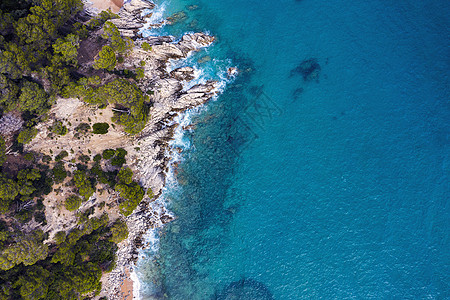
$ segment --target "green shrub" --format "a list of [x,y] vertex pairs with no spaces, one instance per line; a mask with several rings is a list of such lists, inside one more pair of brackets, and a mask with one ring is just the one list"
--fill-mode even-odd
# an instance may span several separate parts
[[151,188],[148,188],[146,193],[149,198],[151,199],[155,197],[155,196]]
[[152,48],[149,43],[145,42],[143,42],[141,46],[144,51],[151,51],[152,49]]
[[65,231],[59,231],[55,234],[54,238],[55,242],[59,245],[63,243],[64,242],[66,238],[66,234]]
[[79,158],[79,160],[83,163],[88,163],[90,161],[90,157],[87,155],[81,155]]
[[120,220],[116,220],[113,224],[110,229],[111,233],[110,241],[115,242],[113,243],[118,243],[122,241],[128,237],[128,229],[127,225],[124,221]]
[[105,45],[101,50],[98,55],[98,56],[95,61],[93,67],[96,69],[105,69],[109,71],[113,71],[115,67],[117,62],[116,57],[116,55],[112,47]]
[[124,184],[116,184],[115,189],[125,201],[119,205],[120,212],[125,216],[130,215],[136,208],[139,204],[143,198],[144,192],[141,186],[139,186],[136,182],[132,182],[132,183],[128,185]]
[[143,79],[145,77],[144,70],[143,68],[137,68],[135,71],[137,81],[138,80]]
[[34,154],[32,152],[28,152],[30,153],[26,153],[24,156],[24,160],[25,159],[29,161],[34,161]]
[[34,218],[37,223],[43,224],[41,225],[45,225],[47,224],[45,214],[45,212],[41,211],[37,211],[36,213],[35,211]]
[[74,211],[78,209],[80,206],[82,202],[81,198],[75,195],[71,195],[66,199],[64,204],[65,204],[66,209],[70,211]]
[[94,192],[94,188],[93,188],[91,183],[87,177],[85,172],[80,170],[78,170],[74,172],[74,179],[75,185],[78,189],[79,194],[86,200],[87,200],[92,196]]
[[63,125],[62,121],[56,120],[53,124],[51,128],[50,129],[52,132],[58,135],[60,135],[62,136],[66,134],[68,130],[67,131],[67,127]]
[[126,162],[125,158],[116,156],[111,160],[111,165],[113,166],[122,167],[122,165]]
[[93,133],[96,134],[105,134],[107,133],[109,128],[109,124],[107,123],[95,123],[93,126]]
[[93,159],[94,162],[97,162],[101,161],[102,157],[100,154],[98,154],[94,156]]
[[64,181],[64,180],[67,176],[67,172],[62,162],[57,162],[52,170],[53,178],[53,179],[55,183],[60,183]]
[[26,144],[28,143],[37,135],[38,131],[36,128],[26,128],[20,132],[17,138],[17,142],[22,144]]
[[108,160],[112,158],[115,154],[115,150],[111,149],[107,149],[103,151],[102,155],[104,159]]
[[119,172],[117,176],[117,180],[119,183],[130,184],[131,184],[132,180],[133,173],[130,168],[122,168]]
[[62,151],[55,157],[55,161],[60,161],[66,157],[68,156],[68,152],[64,150]]
[[116,155],[117,157],[121,157],[123,158],[127,155],[127,151],[125,149],[121,148],[117,148],[116,151]]

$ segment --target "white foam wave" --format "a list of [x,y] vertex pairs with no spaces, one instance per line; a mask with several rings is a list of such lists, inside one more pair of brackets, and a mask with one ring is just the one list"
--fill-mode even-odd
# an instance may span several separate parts
[[133,270],[130,274],[130,279],[132,280],[133,284],[133,300],[139,300],[141,299],[140,294],[141,284],[138,278],[138,276],[135,270]]
[[[168,206],[172,197],[182,194],[182,187],[177,180],[175,162],[181,162],[186,159],[187,150],[191,151],[195,151],[194,147],[186,134],[187,126],[192,124],[192,118],[207,109],[207,105],[203,105],[184,112],[176,116],[172,122],[179,124],[174,133],[173,139],[169,144],[169,149],[165,154],[170,157],[169,169],[166,176],[166,181],[161,195],[156,201],[151,204],[152,209],[166,209]],[[209,48],[204,48],[199,52],[192,52],[186,59],[178,60],[170,60],[167,67],[167,72],[185,66],[190,66],[194,68],[194,79],[188,82],[183,82],[183,90],[185,91],[198,84],[203,84],[208,80],[217,80],[217,96],[223,93],[227,85],[233,81],[234,77],[228,75],[228,68],[233,66],[231,60],[212,59],[203,63],[199,62],[199,57],[210,54]],[[144,273],[148,272],[145,262],[150,262],[158,252],[160,243],[159,235],[160,229],[151,229],[143,237],[145,243],[145,247],[139,250],[139,257],[138,266],[132,274],[133,286],[135,293],[134,299],[141,299],[140,291],[145,294],[154,287],[154,283],[145,281],[138,282],[140,278],[142,280],[146,277]],[[162,33],[156,30],[154,24],[164,24],[166,9],[170,2],[164,1],[156,6],[144,27],[141,31],[143,36],[147,36]]]
[[160,4],[155,4],[155,7],[151,10],[144,10],[143,13],[145,15],[149,15],[150,13],[150,16],[146,18],[146,22],[139,32],[145,37],[156,34],[155,29],[163,27],[167,22],[166,21],[165,14],[167,7],[170,3],[167,1],[165,1]]

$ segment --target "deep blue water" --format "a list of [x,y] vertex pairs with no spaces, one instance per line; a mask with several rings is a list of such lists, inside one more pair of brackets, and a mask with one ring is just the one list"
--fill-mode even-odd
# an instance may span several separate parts
[[[167,2],[157,0],[158,8],[165,7],[164,18],[183,9],[188,18],[147,34],[169,33],[178,36],[187,31],[208,31],[218,39],[212,47],[189,58],[185,64],[204,69],[203,77],[218,79],[227,66],[235,65],[242,71],[234,81],[229,81],[222,95],[190,118],[196,129],[185,133],[183,159],[175,176],[179,186],[169,185],[163,197],[178,218],[160,232],[160,248],[157,254],[140,260],[138,272],[142,283],[141,298],[146,299],[246,299],[450,299],[450,248],[449,239],[450,217],[450,2],[442,0],[367,1],[305,0],[256,1],[252,0],[174,0]],[[298,68],[305,60],[309,60],[311,68],[304,67],[303,75]],[[207,55],[215,59],[205,63],[196,61]],[[185,6],[197,4],[199,9],[191,11]]]

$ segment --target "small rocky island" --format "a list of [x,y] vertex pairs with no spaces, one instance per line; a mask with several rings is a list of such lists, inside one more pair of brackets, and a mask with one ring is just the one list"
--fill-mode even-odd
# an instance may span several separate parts
[[0,299],[131,299],[133,295],[130,277],[140,247],[145,247],[142,237],[145,232],[168,222],[174,218],[157,199],[164,187],[170,152],[169,142],[177,125],[173,120],[178,113],[205,103],[217,94],[217,82],[211,81],[185,89],[184,85],[195,78],[193,67],[185,67],[167,71],[169,60],[178,60],[213,43],[214,37],[201,33],[186,34],[176,41],[170,36],[143,38],[138,34],[145,21],[141,12],[155,8],[152,3],[141,0],[130,0],[116,14],[98,6],[76,0],[61,0],[56,4],[49,0],[26,1],[5,1],[0,4],[0,109],[0,163],[2,171],[0,177]]

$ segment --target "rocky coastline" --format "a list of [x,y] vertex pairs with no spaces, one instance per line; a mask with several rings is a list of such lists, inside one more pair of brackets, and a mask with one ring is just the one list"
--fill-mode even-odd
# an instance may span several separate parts
[[[183,89],[185,83],[195,79],[194,69],[190,67],[179,68],[168,72],[167,67],[170,60],[184,59],[192,52],[211,45],[215,38],[203,33],[185,34],[177,43],[173,36],[164,36],[143,38],[137,33],[146,21],[141,11],[154,8],[154,4],[141,0],[131,0],[123,5],[122,9],[117,13],[121,18],[113,20],[122,35],[132,37],[136,44],[124,67],[137,67],[141,61],[146,61],[143,67],[145,79],[140,82],[142,90],[153,90],[151,97],[153,105],[150,110],[150,118],[144,130],[138,136],[128,137],[125,147],[129,150],[128,165],[137,175],[137,179],[142,186],[152,189],[155,195],[154,199],[145,198],[134,212],[126,220],[129,230],[129,237],[119,244],[117,255],[117,266],[113,271],[104,275],[102,279],[103,284],[102,291],[98,297],[107,296],[108,299],[137,299],[137,291],[132,291],[133,282],[130,278],[138,258],[138,249],[148,246],[143,243],[143,235],[150,230],[161,227],[166,223],[171,221],[174,217],[158,199],[165,184],[170,158],[171,150],[169,144],[178,125],[172,121],[177,114],[205,103],[217,94],[218,83],[214,81],[208,81],[203,84],[197,84],[186,90]],[[145,42],[152,47],[152,51],[146,51],[138,46]],[[140,151],[131,151],[138,146]]]

